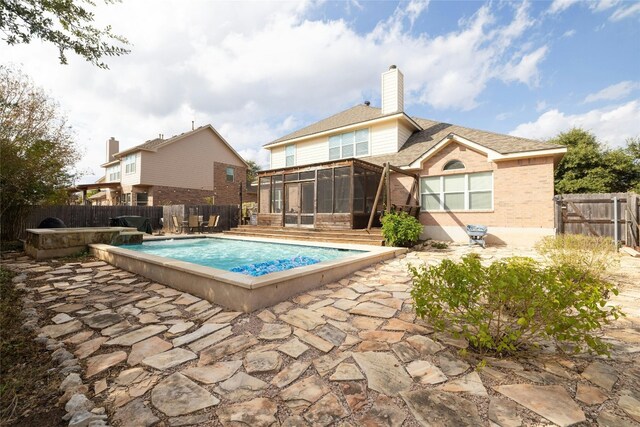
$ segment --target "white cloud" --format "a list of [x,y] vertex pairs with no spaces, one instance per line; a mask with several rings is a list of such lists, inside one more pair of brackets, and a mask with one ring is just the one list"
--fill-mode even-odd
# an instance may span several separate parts
[[640,3],[633,3],[629,6],[623,7],[618,8],[609,18],[609,20],[615,22],[635,15],[640,14]]
[[521,57],[518,63],[511,64],[507,64],[504,69],[504,79],[508,81],[518,81],[528,85],[537,85],[539,81],[539,65],[546,55],[548,51],[547,46],[543,46]]
[[640,101],[635,100],[627,103],[611,107],[593,110],[580,114],[566,114],[556,109],[548,111],[539,116],[536,121],[521,124],[509,133],[512,135],[542,140],[552,138],[560,132],[568,131],[575,126],[592,132],[602,141],[613,147],[623,147],[627,138],[640,136]]
[[562,36],[564,38],[568,38],[572,37],[576,34],[576,30],[575,29],[571,29],[564,32]]
[[369,99],[376,105],[379,101],[380,73],[396,63],[405,75],[406,104],[423,103],[439,109],[471,110],[479,104],[481,96],[492,80],[535,84],[539,78],[539,67],[547,52],[547,47],[526,44],[529,29],[535,24],[527,3],[502,5],[500,23],[491,3],[481,6],[474,15],[460,22],[454,30],[435,36],[411,30],[411,26],[429,8],[426,0],[401,3],[390,17],[383,19],[368,33],[359,33],[352,24],[341,19],[309,19],[318,2],[183,2],[166,0],[126,2],[99,6],[95,14],[102,25],[112,22],[115,33],[124,35],[133,43],[131,55],[108,59],[111,71],[99,70],[70,54],[68,66],[58,66],[56,48],[38,42],[14,47],[0,45],[0,57],[23,64],[23,68],[39,85],[48,88],[68,114],[86,153],[78,167],[100,172],[99,166],[104,160],[104,143],[111,135],[120,140],[122,149],[137,145],[161,133],[170,136],[190,129],[192,119],[199,125],[210,123],[239,151],[258,161],[265,161],[260,146],[307,123]]
[[595,11],[599,12],[607,10],[616,5],[621,1],[618,0],[601,0],[590,3],[590,8]]
[[595,93],[590,94],[585,98],[584,103],[587,103],[605,100],[609,101],[622,99],[630,94],[634,91],[640,89],[640,82],[625,81],[609,86]]
[[548,13],[554,14],[562,12],[570,7],[575,4],[579,2],[579,0],[554,0],[550,6],[548,10]]

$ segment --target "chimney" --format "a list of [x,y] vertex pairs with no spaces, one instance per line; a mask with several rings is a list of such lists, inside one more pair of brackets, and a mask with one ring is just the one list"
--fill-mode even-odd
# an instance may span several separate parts
[[395,65],[391,65],[388,71],[382,73],[381,82],[381,95],[382,115],[403,112],[404,108],[404,94],[403,75]]
[[110,162],[114,160],[114,154],[118,152],[119,152],[119,141],[118,141],[113,137],[112,137],[107,141],[106,148],[106,162]]

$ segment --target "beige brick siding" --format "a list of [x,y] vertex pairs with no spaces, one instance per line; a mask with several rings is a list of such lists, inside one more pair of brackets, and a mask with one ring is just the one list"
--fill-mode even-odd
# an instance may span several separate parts
[[[455,143],[451,143],[435,155],[426,160],[420,173],[422,176],[493,171],[494,191],[494,210],[486,212],[464,212],[458,211],[446,212],[421,212],[420,219],[423,225],[430,226],[456,226],[463,227],[468,224],[482,224],[491,227],[530,228],[554,228],[553,198],[554,164],[552,156],[517,160],[510,160],[488,163],[485,155]],[[442,169],[447,162],[456,159],[462,161],[467,168],[463,171],[443,171]]]

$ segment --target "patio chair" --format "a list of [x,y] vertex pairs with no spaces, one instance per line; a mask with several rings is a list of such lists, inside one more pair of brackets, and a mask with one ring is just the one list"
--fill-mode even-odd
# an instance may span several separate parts
[[189,215],[187,227],[189,233],[193,232],[194,229],[198,231],[200,231],[200,227],[201,223],[198,216],[196,215]]
[[177,216],[176,215],[172,215],[172,224],[175,233],[182,233],[184,228],[182,223],[179,221]]
[[208,220],[202,223],[202,230],[210,231],[211,232],[215,231],[215,230],[218,225],[219,219],[219,215],[215,215],[213,214],[209,216]]

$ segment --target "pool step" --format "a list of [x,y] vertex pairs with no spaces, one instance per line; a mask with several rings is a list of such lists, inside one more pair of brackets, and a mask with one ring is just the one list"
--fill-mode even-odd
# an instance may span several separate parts
[[356,244],[380,246],[384,246],[384,241],[380,229],[364,230],[347,230],[325,229],[312,229],[281,227],[251,226],[241,226],[224,232],[225,234],[232,235],[258,237],[280,239],[301,240],[350,244]]

